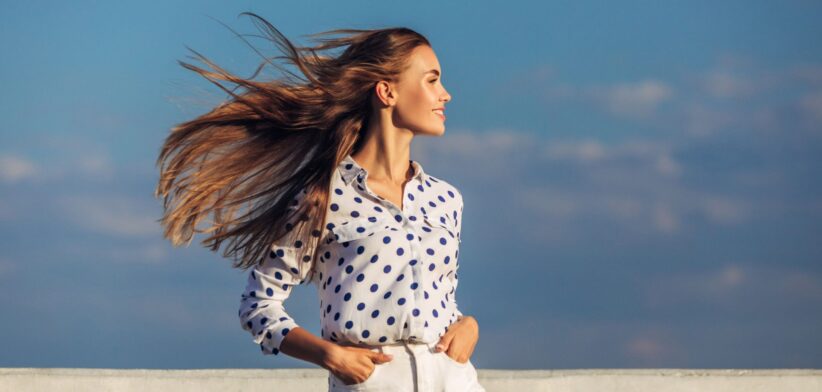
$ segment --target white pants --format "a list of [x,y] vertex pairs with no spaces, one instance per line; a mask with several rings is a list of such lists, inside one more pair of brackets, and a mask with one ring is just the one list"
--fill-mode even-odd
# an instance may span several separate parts
[[470,359],[464,365],[452,359],[444,352],[435,352],[436,342],[429,343],[400,342],[392,344],[375,346],[361,345],[356,346],[392,355],[394,359],[384,363],[375,363],[375,368],[369,377],[363,382],[351,385],[346,385],[337,377],[329,371],[329,391],[386,391],[411,392],[485,392],[484,388],[479,384],[477,372]]

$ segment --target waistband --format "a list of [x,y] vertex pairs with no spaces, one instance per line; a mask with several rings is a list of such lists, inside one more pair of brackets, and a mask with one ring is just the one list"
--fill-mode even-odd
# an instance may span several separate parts
[[413,351],[418,352],[423,350],[427,350],[431,352],[435,352],[435,347],[438,341],[428,342],[416,341],[402,340],[396,342],[373,345],[362,343],[342,342],[338,343],[339,345],[348,346],[360,347],[382,352],[396,352],[399,348],[403,348],[405,347]]

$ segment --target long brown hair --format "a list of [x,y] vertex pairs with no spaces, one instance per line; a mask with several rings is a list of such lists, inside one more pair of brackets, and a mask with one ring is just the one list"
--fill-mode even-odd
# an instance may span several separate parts
[[[312,34],[308,37],[345,34],[337,38],[314,38],[318,45],[311,47],[296,47],[267,21],[254,13],[244,12],[287,55],[283,59],[290,60],[305,77],[305,81],[266,58],[250,78],[241,78],[224,70],[190,48],[212,71],[179,61],[183,67],[196,72],[231,95],[230,99],[198,117],[174,126],[165,140],[157,161],[161,174],[154,197],[163,197],[164,215],[160,220],[166,237],[176,246],[190,243],[194,233],[213,233],[201,243],[215,252],[224,240],[230,240],[222,256],[234,258],[232,267],[246,269],[259,263],[276,241],[297,248],[297,260],[311,261],[322,234],[332,177],[337,166],[346,155],[356,153],[362,144],[361,130],[365,131],[371,112],[371,98],[376,83],[381,80],[396,82],[414,48],[430,43],[422,35],[408,28],[392,28],[369,30],[341,29]],[[253,80],[267,64],[283,70],[287,78],[268,81]],[[195,226],[211,213],[214,218],[212,225],[202,230]],[[345,50],[337,56],[317,53],[345,46]],[[220,81],[234,83],[235,89],[227,89]],[[298,263],[303,277],[303,263]]]

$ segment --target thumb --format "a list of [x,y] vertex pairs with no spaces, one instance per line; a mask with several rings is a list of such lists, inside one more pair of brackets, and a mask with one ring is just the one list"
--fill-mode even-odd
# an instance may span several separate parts
[[373,352],[372,350],[372,354],[370,356],[373,362],[378,363],[383,363],[391,361],[394,357],[390,354],[378,352]]
[[447,351],[453,338],[453,334],[448,333],[446,332],[441,338],[437,345],[436,344],[435,350],[438,352],[442,352]]

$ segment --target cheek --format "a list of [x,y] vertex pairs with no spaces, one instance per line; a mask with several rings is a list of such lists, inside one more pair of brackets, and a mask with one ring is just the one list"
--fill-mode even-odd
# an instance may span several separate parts
[[416,89],[410,93],[406,102],[408,112],[415,112],[419,114],[427,110],[429,111],[431,110],[430,106],[429,97],[425,91],[421,89]]
[[430,119],[428,115],[432,113],[432,107],[425,92],[421,90],[416,90],[414,91],[409,91],[408,94],[404,95],[402,103],[396,107],[396,111],[402,121],[406,123],[417,123],[429,121]]

